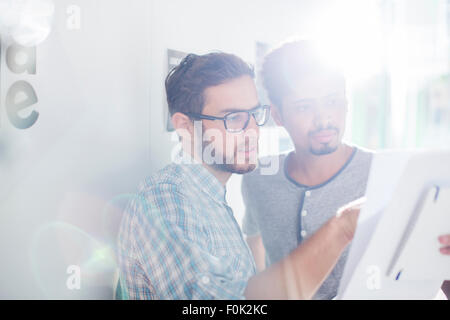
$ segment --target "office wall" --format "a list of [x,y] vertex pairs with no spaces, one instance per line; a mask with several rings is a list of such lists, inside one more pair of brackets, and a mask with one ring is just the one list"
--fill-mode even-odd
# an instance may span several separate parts
[[[146,1],[125,2],[121,1],[56,1],[51,35],[35,48],[35,71],[13,72],[10,64],[33,60],[20,52],[15,56],[11,50],[16,46],[6,34],[2,35],[0,141],[2,151],[0,155],[0,248],[2,263],[0,274],[0,298],[77,298],[110,297],[110,285],[114,272],[108,249],[113,245],[114,221],[119,219],[119,209],[125,201],[126,194],[133,192],[139,179],[157,166],[148,155],[150,132],[148,121],[150,85],[148,63],[150,38],[148,23],[149,9]],[[18,92],[12,95],[12,88],[19,81],[26,81],[36,95],[36,102],[18,113],[21,118],[29,117],[33,111],[39,114],[37,119],[25,128],[17,128],[6,112],[12,108],[7,96],[11,94],[15,103],[29,99],[30,93]],[[81,267],[81,289],[69,290],[66,282],[71,273],[68,268],[73,265]]]
[[[277,43],[292,34],[306,32],[307,23],[327,1],[212,1],[80,0],[74,1],[54,0],[55,9],[51,33],[47,39],[35,48],[35,70],[12,71],[7,62],[8,50],[15,45],[7,34],[1,34],[0,95],[0,252],[2,263],[0,270],[0,298],[110,298],[117,277],[114,253],[115,236],[123,208],[143,177],[159,169],[169,162],[172,148],[171,134],[165,131],[166,111],[163,81],[167,72],[167,48],[202,54],[216,49],[234,53],[252,63],[255,57],[255,41]],[[29,117],[33,110],[38,113],[37,120],[26,128],[17,128],[7,113],[8,108],[30,98],[24,90],[16,92],[8,106],[7,97],[17,81],[27,81],[36,95],[36,101],[17,114],[23,118]],[[17,64],[32,61],[23,54],[13,58]],[[230,185],[237,197],[239,184],[234,181]],[[82,283],[74,281],[78,266]]]
[[[291,36],[301,34],[307,34],[311,21],[329,1],[271,1],[267,0],[259,1],[254,0],[246,1],[233,0],[229,1],[217,1],[197,0],[191,1],[174,0],[170,1],[152,1],[150,14],[151,50],[151,111],[152,141],[158,141],[170,139],[170,135],[164,132],[166,110],[161,107],[165,102],[164,86],[163,81],[167,71],[167,48],[200,54],[218,50],[236,54],[251,63],[255,62],[256,41],[272,44],[276,44]],[[157,143],[152,150],[159,150],[158,154],[165,156],[163,162],[167,161],[171,145]]]

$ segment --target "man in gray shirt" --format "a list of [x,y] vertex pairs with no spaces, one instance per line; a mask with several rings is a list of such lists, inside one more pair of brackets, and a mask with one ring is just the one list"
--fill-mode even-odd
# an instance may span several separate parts
[[[265,59],[262,72],[264,84],[272,104],[272,114],[277,124],[285,127],[293,142],[295,150],[288,154],[261,159],[258,169],[243,177],[242,190],[246,211],[243,222],[243,229],[260,270],[279,261],[312,235],[327,221],[334,216],[340,207],[364,195],[372,157],[371,152],[342,142],[347,112],[347,102],[345,94],[345,81],[341,73],[320,60],[313,43],[309,41],[298,41],[286,44],[270,53]],[[336,265],[314,297],[316,299],[332,299],[336,294],[349,248],[347,248]],[[274,172],[264,169],[268,166],[279,168]]]
[[[262,240],[265,250],[265,261],[267,266],[277,262],[285,257],[303,241],[313,234],[327,221],[334,216],[339,208],[352,201],[364,195],[372,155],[371,153],[355,147],[350,157],[340,170],[326,181],[314,186],[303,185],[290,177],[285,165],[289,156],[285,154],[278,156],[278,160],[272,159],[262,159],[260,163],[266,163],[270,161],[279,161],[280,167],[276,175],[262,175],[259,169],[243,177],[242,191],[246,206],[246,212],[243,223],[243,232],[247,235],[252,252],[255,252],[255,242]],[[344,267],[349,248],[348,246],[335,266],[314,297],[316,299],[331,299],[337,294],[337,290]]]
[[[331,218],[335,215],[339,207],[364,196],[373,153],[342,142],[347,114],[347,103],[345,91],[345,80],[340,71],[322,61],[313,42],[304,40],[288,43],[266,55],[262,70],[263,82],[272,104],[272,114],[276,123],[284,127],[292,139],[295,149],[291,153],[262,159],[257,170],[243,177],[242,191],[246,209],[243,224],[243,231],[247,236],[247,241],[253,253],[258,270],[264,269],[266,265],[273,265],[287,256],[296,248],[310,244],[312,236]],[[349,248],[347,247],[313,298],[318,299],[331,299],[336,296]],[[439,236],[440,252],[450,256],[450,234]],[[450,297],[450,282],[446,281],[441,288]],[[314,250],[318,256],[326,256],[326,249],[315,247]]]

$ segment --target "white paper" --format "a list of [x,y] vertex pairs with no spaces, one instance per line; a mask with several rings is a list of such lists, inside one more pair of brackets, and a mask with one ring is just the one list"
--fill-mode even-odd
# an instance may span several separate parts
[[371,167],[366,192],[366,202],[362,208],[359,217],[357,227],[343,274],[338,292],[338,298],[345,289],[361,258],[372,236],[378,221],[381,217],[384,208],[389,202],[392,197],[393,193],[410,157],[413,152],[403,152],[387,151],[374,154]]
[[[355,235],[338,292],[338,298],[345,299],[431,299],[435,297],[443,281],[442,274],[434,271],[439,269],[440,265],[432,269],[423,268],[415,272],[421,276],[401,281],[394,275],[387,272],[413,212],[425,190],[436,184],[440,185],[450,181],[450,150],[441,151],[413,152],[390,152],[378,154],[374,157],[366,192],[367,201],[361,211]],[[422,241],[422,246],[416,245],[418,249],[426,246],[426,250],[436,250],[438,246],[438,240],[434,230],[428,228],[426,232],[430,242]],[[446,224],[447,219],[440,219],[440,232],[450,233],[450,225]],[[442,260],[449,257],[436,254],[441,260],[434,263],[444,264],[444,269],[446,263]]]

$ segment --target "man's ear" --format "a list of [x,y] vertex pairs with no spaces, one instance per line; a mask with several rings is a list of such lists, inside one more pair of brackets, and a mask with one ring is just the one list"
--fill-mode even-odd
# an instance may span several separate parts
[[272,117],[277,125],[279,126],[283,126],[283,120],[281,112],[279,108],[279,107],[276,106],[272,104],[271,107],[271,113]]
[[187,143],[192,140],[193,128],[193,123],[190,118],[186,115],[180,112],[177,112],[172,115],[171,120],[174,128],[181,140],[182,140],[186,143]]
[[190,132],[192,128],[192,122],[190,118],[186,115],[180,112],[177,112],[172,115],[171,119],[173,126],[174,127],[176,131],[181,130],[186,130]]

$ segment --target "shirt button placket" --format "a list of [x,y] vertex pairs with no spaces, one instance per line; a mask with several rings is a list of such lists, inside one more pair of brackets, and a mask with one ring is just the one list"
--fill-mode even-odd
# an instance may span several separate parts
[[[308,212],[306,209],[302,209],[301,216],[301,237],[304,238],[307,236],[307,231],[306,233],[304,219],[308,214]],[[311,195],[311,191],[307,190],[306,189],[305,194],[303,201],[302,208],[305,208],[307,197],[308,199]]]

